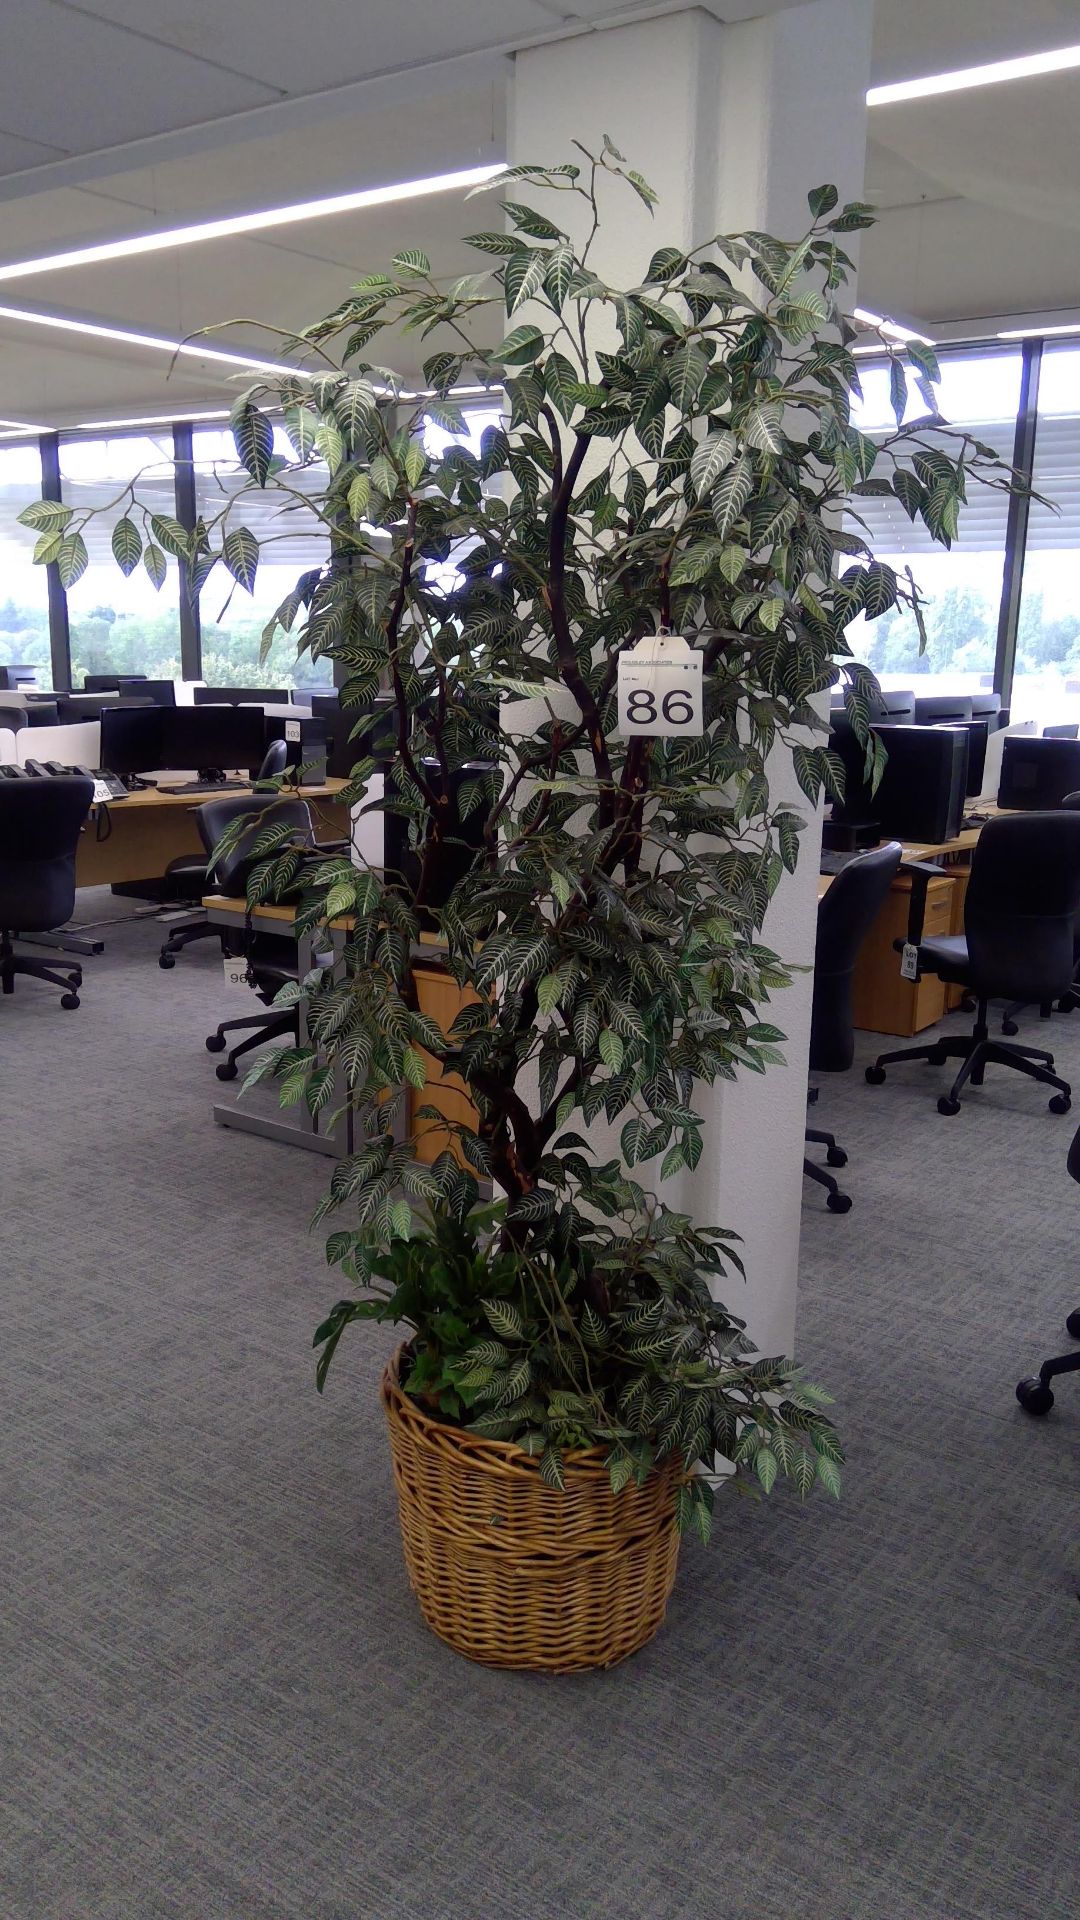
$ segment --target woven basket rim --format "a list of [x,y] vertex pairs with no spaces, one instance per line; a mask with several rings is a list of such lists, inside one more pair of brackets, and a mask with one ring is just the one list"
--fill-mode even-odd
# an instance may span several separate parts
[[[539,1460],[513,1442],[497,1440],[437,1418],[404,1391],[400,1378],[401,1362],[409,1343],[403,1342],[390,1357],[382,1375],[382,1394],[385,1401],[394,1406],[395,1412],[403,1411],[431,1434],[447,1440],[466,1454],[482,1455],[490,1462],[493,1456],[501,1460],[506,1469],[515,1469],[532,1474],[539,1474]],[[608,1479],[607,1450],[598,1444],[589,1448],[565,1451],[563,1458],[564,1469]],[[662,1470],[667,1462],[657,1462],[652,1471]]]

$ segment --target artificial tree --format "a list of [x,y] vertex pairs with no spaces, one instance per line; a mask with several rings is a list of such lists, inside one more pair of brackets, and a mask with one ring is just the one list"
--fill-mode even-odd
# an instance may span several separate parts
[[[117,563],[161,577],[166,552],[184,558],[195,593],[219,567],[250,591],[261,553],[243,518],[249,492],[314,503],[296,472],[326,463],[315,505],[331,556],[305,573],[265,629],[334,664],[363,730],[375,697],[388,692],[393,773],[380,806],[407,819],[413,854],[398,872],[303,856],[284,825],[265,829],[251,897],[289,894],[305,925],[349,915],[345,969],[308,980],[312,1043],[266,1056],[285,1098],[325,1107],[340,1069],[362,1128],[361,1148],[335,1167],[324,1208],[344,1211],[327,1251],[355,1289],[318,1331],[320,1386],[341,1331],[356,1317],[406,1319],[417,1331],[406,1385],[441,1417],[521,1444],[561,1486],[567,1449],[602,1443],[617,1488],[675,1451],[691,1471],[678,1496],[680,1521],[708,1530],[715,1456],[735,1462],[735,1481],[838,1487],[836,1431],[791,1362],[751,1356],[738,1319],[713,1298],[719,1277],[738,1262],[732,1236],[667,1207],[663,1185],[703,1150],[694,1086],[777,1062],[782,1033],[760,1013],[789,976],[759,935],[772,892],[797,861],[805,811],[841,773],[823,743],[817,696],[842,677],[848,712],[873,764],[868,672],[851,658],[844,629],[904,602],[920,617],[916,585],[873,557],[858,528],[858,496],[885,493],[948,546],[970,475],[1006,485],[992,450],[940,422],[930,347],[887,348],[897,431],[873,440],[851,423],[853,330],[837,304],[850,268],[842,237],[873,220],[826,185],[809,193],[810,231],[790,242],[757,231],[656,249],[636,287],[612,288],[594,270],[595,237],[617,194],[653,192],[608,143],[561,165],[508,168],[504,224],[471,236],[480,269],[444,287],[417,250],[358,280],[336,311],[284,342],[298,369],[245,388],[231,411],[236,448],[250,480],[193,532],[140,510],[135,486],[112,535]],[[705,729],[700,737],[622,740],[614,730],[618,655],[656,630],[685,634],[704,659]],[[418,1115],[447,1134],[434,1165],[418,1165],[396,1119],[405,1087],[425,1084],[427,1055],[465,1084],[477,1114],[474,1126]],[[448,1033],[420,1009],[416,941],[435,928],[463,1001]],[[80,512],[43,502],[22,516],[69,583],[87,563]],[[419,396],[369,355],[403,330],[432,338]],[[456,390],[504,392],[504,423],[468,446]],[[599,1119],[618,1126],[618,1153],[602,1159],[588,1138]],[[590,238],[577,250],[560,215],[584,202]],[[370,753],[356,767],[345,798],[363,803],[376,764]],[[475,345],[475,321],[505,315],[501,345]],[[906,425],[909,371],[930,415]],[[272,416],[281,414],[295,458],[276,456]],[[430,451],[426,422],[460,437]],[[492,1210],[478,1206],[486,1178],[499,1196]],[[430,1224],[418,1228],[410,1202],[428,1203]]]

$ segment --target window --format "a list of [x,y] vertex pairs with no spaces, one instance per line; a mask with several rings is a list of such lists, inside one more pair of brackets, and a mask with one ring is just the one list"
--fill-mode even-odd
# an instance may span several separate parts
[[[872,668],[886,688],[916,685],[921,692],[969,692],[992,686],[1005,555],[1008,495],[972,481],[960,519],[960,534],[950,550],[937,545],[921,521],[911,522],[896,499],[866,497],[857,506],[865,528],[851,521],[852,531],[864,532],[876,556],[902,573],[909,566],[926,604],[927,648],[921,655],[916,621],[902,606],[870,622],[861,617],[846,629],[854,654]],[[1011,349],[941,356],[940,411],[951,425],[968,430],[1011,465],[1021,377],[1021,351]],[[887,367],[871,366],[863,376],[864,397],[853,413],[854,423],[876,439],[893,430]],[[912,382],[906,423],[916,420],[927,411]]]
[[[252,594],[235,583],[219,563],[201,592],[202,678],[210,685],[306,687],[330,684],[330,663],[297,654],[295,635],[278,633],[266,661],[260,661],[262,629],[305,570],[325,564],[330,549],[327,531],[315,512],[275,489],[264,491],[252,488],[228,517],[228,529],[247,526],[260,543],[261,553]],[[197,513],[210,524],[251,480],[238,461],[231,433],[201,428],[192,435]],[[326,483],[326,467],[316,465],[296,472],[290,484],[300,493],[314,494]],[[293,463],[296,456],[283,430],[275,432],[275,450]]]
[[24,508],[41,497],[42,483],[39,447],[35,444],[0,447],[0,567],[3,573],[0,588],[0,663],[35,666],[39,687],[51,688],[52,678],[47,576],[44,568],[33,565],[33,553],[38,535],[18,524],[17,516]]
[[1080,562],[1080,345],[1063,344],[1045,347],[1041,365],[1033,473],[1033,487],[1053,505],[1031,503],[1011,702],[1013,719],[1034,719],[1038,726],[1080,720],[1080,592],[1077,585]]
[[62,499],[78,516],[83,508],[116,508],[80,526],[89,552],[89,565],[80,580],[68,590],[72,687],[82,687],[86,673],[135,672],[150,678],[175,678],[181,674],[178,570],[171,560],[165,582],[158,591],[142,563],[125,579],[110,551],[112,528],[123,513],[125,488],[133,483],[140,508],[133,514],[145,547],[152,538],[144,511],[175,518],[173,451],[170,429],[152,436],[120,435],[113,438],[61,440],[59,455]]

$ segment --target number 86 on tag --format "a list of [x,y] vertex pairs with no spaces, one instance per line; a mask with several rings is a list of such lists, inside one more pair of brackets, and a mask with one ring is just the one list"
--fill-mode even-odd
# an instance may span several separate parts
[[619,657],[617,691],[617,734],[624,739],[651,737],[700,736],[703,732],[702,655],[691,648],[681,635],[648,635]]

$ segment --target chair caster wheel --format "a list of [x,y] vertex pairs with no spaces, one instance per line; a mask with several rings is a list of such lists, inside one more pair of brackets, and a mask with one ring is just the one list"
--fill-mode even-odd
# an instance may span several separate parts
[[1062,1014],[1068,1014],[1072,1012],[1076,1003],[1070,994],[1060,999],[1057,1003],[1057,1011]]
[[845,1150],[839,1147],[832,1147],[827,1150],[827,1164],[832,1167],[844,1167],[848,1161],[848,1156]]
[[1069,1314],[1066,1319],[1066,1329],[1072,1338],[1080,1340],[1080,1309],[1076,1309]]
[[886,1076],[885,1069],[877,1064],[872,1064],[865,1069],[865,1080],[872,1085],[879,1085],[885,1082]]
[[976,1002],[970,995],[964,994],[959,1002],[959,1010],[969,1013],[976,1011]]
[[1056,1114],[1065,1114],[1071,1109],[1071,1099],[1068,1095],[1056,1094],[1049,1101],[1049,1110]]
[[226,1040],[224,1035],[216,1033],[207,1037],[205,1043],[206,1049],[212,1053],[223,1052],[226,1046]]
[[938,1112],[945,1117],[953,1117],[960,1113],[961,1105],[959,1099],[949,1096],[942,1096],[938,1099],[937,1106]]
[[169,970],[175,967],[176,962],[173,954],[163,952],[159,954],[158,963],[159,967],[163,970]]
[[839,1193],[829,1193],[826,1203],[829,1211],[842,1214],[850,1211],[853,1203],[850,1195]]
[[1026,1378],[1016,1385],[1016,1398],[1023,1409],[1030,1415],[1042,1416],[1048,1413],[1054,1405],[1054,1395],[1050,1388],[1038,1376]]
[[238,1068],[236,1064],[228,1061],[217,1066],[215,1070],[216,1076],[220,1081],[232,1081],[238,1076]]
[[1001,1028],[1002,1033],[1010,1037],[1015,1037],[1019,1031],[1018,1025],[1013,1019],[1002,1019]]
[[70,1010],[79,1008],[80,1002],[77,994],[73,992],[69,992],[62,995],[60,1001],[60,1006],[65,1009]]

